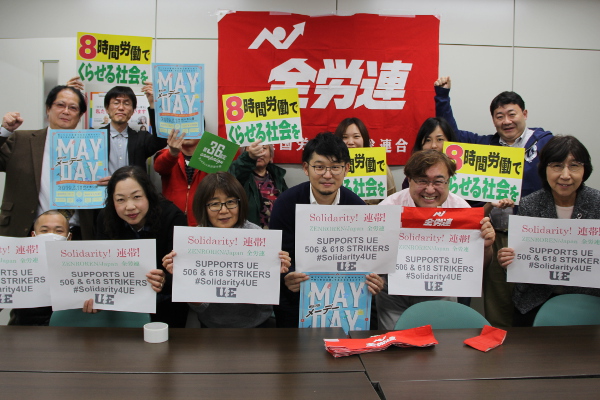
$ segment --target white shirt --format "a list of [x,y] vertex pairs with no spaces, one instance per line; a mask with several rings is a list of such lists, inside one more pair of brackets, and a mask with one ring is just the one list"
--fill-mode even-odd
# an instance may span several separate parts
[[128,140],[128,131],[126,127],[122,132],[118,132],[110,123],[110,143],[109,166],[109,175],[111,175],[119,168],[129,165],[127,148]]

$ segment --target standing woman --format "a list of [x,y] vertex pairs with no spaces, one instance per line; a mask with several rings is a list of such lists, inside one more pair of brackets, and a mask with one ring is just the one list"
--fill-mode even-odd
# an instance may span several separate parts
[[[364,123],[359,118],[346,118],[340,122],[334,134],[342,139],[348,148],[354,148],[371,147],[370,137],[367,129]],[[388,164],[387,171],[387,196],[394,194],[397,191],[391,169]],[[381,200],[367,200],[365,203],[371,205],[378,204]]]
[[[171,202],[165,199],[157,192],[148,175],[144,170],[136,166],[127,166],[118,169],[109,180],[107,188],[107,198],[105,208],[100,211],[97,222],[97,240],[156,239],[156,269],[152,270],[147,276],[154,290],[158,292],[157,297],[156,314],[151,315],[152,321],[166,322],[171,327],[185,327],[189,307],[184,303],[172,303],[171,298],[172,278],[170,274],[165,274],[162,265],[162,257],[173,249],[173,232],[174,226],[187,226],[186,216]],[[84,306],[84,311],[91,312],[92,303],[88,300]]]
[[[217,172],[206,176],[200,183],[194,196],[193,211],[199,227],[255,229],[260,229],[259,226],[247,220],[248,201],[244,189],[235,177],[226,172]],[[272,305],[249,304],[212,303],[189,303],[191,309],[195,312],[202,327],[215,328],[244,328],[265,327],[273,311]],[[173,274],[173,258],[177,255],[173,250],[163,258],[163,265],[169,273]],[[279,255],[281,260],[281,273],[287,272],[291,262],[288,252],[281,251]]]
[[[443,118],[437,117],[433,117],[425,120],[419,129],[411,154],[413,154],[418,151],[432,149],[442,153],[444,142],[448,141],[452,142],[456,141],[456,137],[451,125]],[[408,178],[405,178],[402,185],[402,189],[405,189],[409,187]]]
[[[519,215],[532,217],[562,219],[600,219],[600,191],[588,187],[583,184],[592,173],[591,159],[588,151],[580,141],[572,136],[554,136],[544,147],[540,155],[540,161],[538,167],[538,172],[541,179],[543,188],[521,199],[518,210]],[[513,322],[513,326],[532,326],[535,317],[540,308],[547,300],[556,295],[575,293],[600,296],[600,289],[568,286],[516,283],[513,292],[513,302],[515,306]],[[498,255],[498,260],[501,266],[506,268],[511,263],[515,256],[514,249],[506,247],[499,250]]]
[[288,189],[285,179],[286,170],[278,166],[273,163],[274,149],[273,145],[262,145],[261,140],[257,140],[250,145],[244,148],[239,156],[230,166],[228,172],[234,176],[242,184],[248,200],[248,211],[247,220],[259,226],[263,229],[268,229],[272,207],[278,196],[284,191]]

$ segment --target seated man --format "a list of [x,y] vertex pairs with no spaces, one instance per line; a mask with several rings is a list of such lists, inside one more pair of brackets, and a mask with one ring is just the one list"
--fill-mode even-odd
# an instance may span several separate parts
[[[409,187],[388,197],[379,204],[382,205],[400,205],[409,207],[444,208],[469,208],[468,203],[457,195],[449,192],[449,179],[455,174],[456,166],[454,162],[444,154],[434,150],[423,150],[413,154],[405,166],[404,172],[409,181]],[[445,297],[421,296],[401,296],[388,294],[387,281],[383,290],[377,298],[377,310],[379,321],[379,329],[394,329],[396,322],[404,311],[413,304],[430,300],[449,300],[453,298]],[[495,237],[495,231],[486,216],[481,222],[481,235],[485,240],[484,267],[490,263],[492,256],[492,247]]]
[[[328,132],[319,134],[307,143],[302,154],[303,169],[310,181],[295,186],[282,193],[275,202],[272,213],[269,228],[282,230],[282,250],[289,252],[291,259],[291,265],[288,274],[282,274],[279,305],[274,307],[277,327],[299,327],[299,291],[301,282],[310,278],[304,273],[295,272],[295,262],[296,258],[295,247],[296,204],[343,205],[365,205],[362,199],[351,191],[342,186],[344,178],[349,168],[350,156],[347,148],[342,139]],[[367,278],[367,285],[372,294],[377,294],[383,286],[383,279],[376,274],[372,273]]]
[[[63,214],[56,210],[49,210],[40,215],[35,221],[31,235],[33,237],[43,237],[49,240],[71,240],[71,235],[69,228],[69,224],[67,219]],[[43,326],[48,326],[52,312],[51,306],[46,307],[12,309],[9,325],[20,325]]]

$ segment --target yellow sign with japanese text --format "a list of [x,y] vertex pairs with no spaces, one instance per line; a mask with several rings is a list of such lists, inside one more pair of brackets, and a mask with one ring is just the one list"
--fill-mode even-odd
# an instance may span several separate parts
[[77,60],[115,63],[136,64],[151,64],[152,48],[152,37],[127,36],[79,32],[77,35]]
[[223,95],[223,111],[228,140],[241,146],[245,146],[259,139],[265,144],[298,142],[302,140],[302,129],[300,117],[300,110],[298,88],[290,89],[251,92]]
[[520,148],[462,143],[445,142],[443,152],[456,163],[456,175],[450,179],[450,191],[466,199],[483,201],[487,202],[510,198],[517,204],[520,198],[522,181],[525,164],[525,149]]
[[382,147],[372,147],[370,148],[350,148],[350,167],[344,180],[344,186],[352,191],[364,200],[373,199],[384,199],[387,195],[387,157],[386,148]]
[[77,49],[76,54],[78,74],[83,82],[113,85],[140,85],[151,79],[152,37],[126,36],[79,32],[77,36]]

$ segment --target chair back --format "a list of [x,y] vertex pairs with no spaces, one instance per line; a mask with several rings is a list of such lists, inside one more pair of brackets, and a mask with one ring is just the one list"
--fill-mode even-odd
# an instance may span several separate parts
[[150,315],[146,313],[140,313],[113,311],[104,310],[95,314],[89,313],[85,313],[80,309],[67,310],[53,311],[49,325],[52,326],[77,327],[141,327],[150,322]]
[[533,326],[556,326],[579,325],[600,325],[600,297],[583,294],[567,294],[554,297],[548,300],[539,310],[534,321]]
[[485,325],[491,324],[478,312],[470,307],[452,301],[438,300],[432,300],[415,304],[407,309],[400,317],[395,326],[395,330],[400,330],[413,328],[425,325],[431,325],[433,329],[450,329],[473,328],[481,328]]

